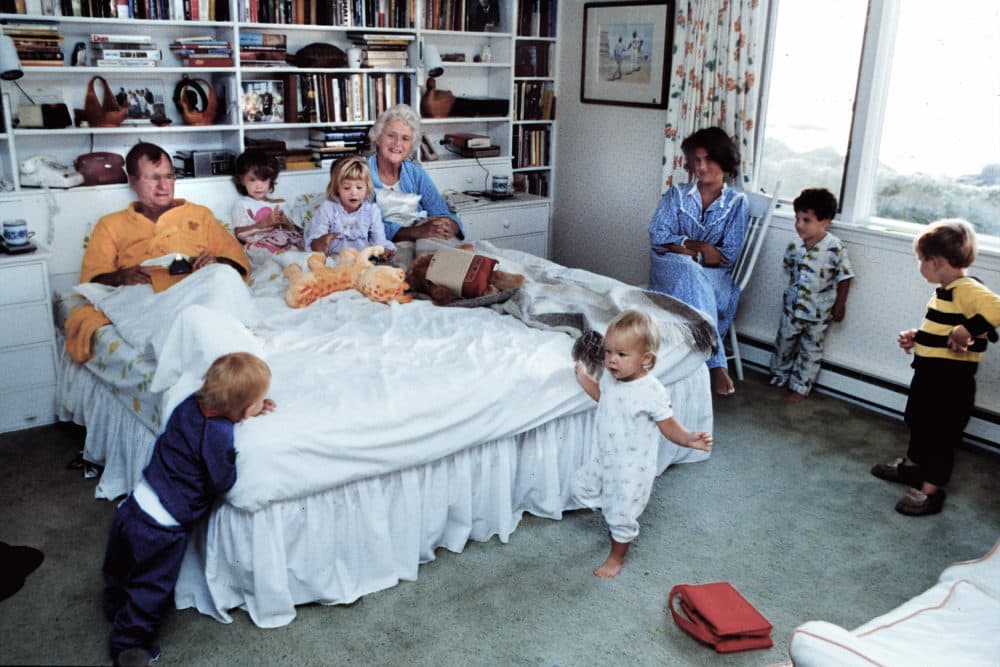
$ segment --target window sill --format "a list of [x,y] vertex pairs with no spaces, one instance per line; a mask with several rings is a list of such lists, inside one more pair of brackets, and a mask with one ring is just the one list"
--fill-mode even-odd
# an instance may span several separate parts
[[[912,253],[913,240],[926,226],[918,224],[878,218],[872,218],[859,222],[849,222],[835,219],[830,230],[844,241],[891,250]],[[978,252],[976,266],[986,269],[1000,270],[1000,237],[982,236],[977,237]],[[784,227],[786,223],[788,229],[794,230],[794,213],[790,205],[782,204],[776,210],[774,220]]]

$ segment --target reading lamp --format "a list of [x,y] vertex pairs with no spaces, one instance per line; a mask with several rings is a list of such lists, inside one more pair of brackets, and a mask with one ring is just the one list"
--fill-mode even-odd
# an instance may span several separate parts
[[12,38],[7,35],[0,35],[0,78],[12,81],[22,77],[23,73],[16,49]]
[[444,71],[443,65],[438,48],[433,45],[424,43],[423,48],[423,64],[428,78],[436,78],[442,76]]

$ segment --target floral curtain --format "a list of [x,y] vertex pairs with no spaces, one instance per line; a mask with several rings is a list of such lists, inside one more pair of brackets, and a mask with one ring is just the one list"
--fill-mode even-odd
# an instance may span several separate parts
[[742,160],[738,182],[744,188],[750,184],[756,152],[755,141],[759,94],[759,77],[762,60],[763,30],[767,20],[767,3],[759,0],[677,0],[671,80],[669,88],[663,167],[664,190],[675,184],[689,181],[680,147],[683,139],[696,130],[711,126],[720,126],[738,142]]

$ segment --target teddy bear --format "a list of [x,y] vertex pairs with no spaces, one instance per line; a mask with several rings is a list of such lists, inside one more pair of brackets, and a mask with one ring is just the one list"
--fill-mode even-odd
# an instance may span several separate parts
[[[522,275],[495,269],[498,260],[481,255],[475,255],[473,246],[467,243],[451,248],[443,248],[433,253],[418,256],[411,263],[406,275],[406,279],[412,290],[428,294],[435,305],[444,306],[448,305],[458,298],[475,298],[495,294],[523,286],[526,280]],[[460,285],[455,287],[438,284],[428,278],[428,271],[435,275],[432,264],[442,258],[448,261],[454,258],[462,267]]]
[[394,300],[404,304],[413,298],[405,293],[408,287],[402,270],[386,266],[376,266],[371,263],[371,258],[385,253],[383,246],[371,246],[361,250],[346,248],[340,252],[337,265],[332,267],[326,265],[326,257],[321,253],[312,253],[307,260],[308,272],[303,271],[297,262],[291,264],[283,271],[289,283],[285,299],[289,306],[296,308],[308,306],[316,300],[333,292],[356,288],[371,300],[383,303]]

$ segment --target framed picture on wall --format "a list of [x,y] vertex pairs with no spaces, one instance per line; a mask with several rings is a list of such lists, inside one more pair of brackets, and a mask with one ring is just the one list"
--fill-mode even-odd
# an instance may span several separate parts
[[581,78],[581,102],[588,103],[657,108],[666,108],[673,47],[674,0],[650,0],[635,2],[602,2],[588,3],[584,6],[582,71]]

